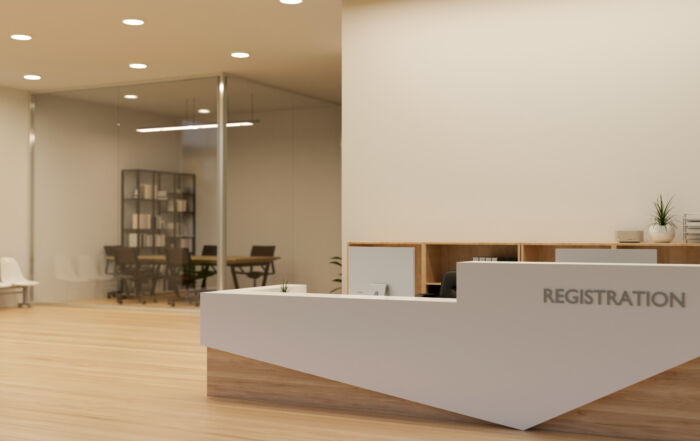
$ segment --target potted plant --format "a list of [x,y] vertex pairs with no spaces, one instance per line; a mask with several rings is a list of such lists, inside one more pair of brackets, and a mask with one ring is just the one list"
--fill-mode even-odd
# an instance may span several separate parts
[[676,231],[673,219],[674,217],[671,213],[672,208],[671,204],[673,197],[666,201],[664,200],[662,195],[659,195],[658,199],[654,202],[655,213],[654,211],[653,222],[649,227],[648,231],[652,242],[659,243],[666,243],[670,242],[674,239]]
[[280,290],[282,293],[286,293],[288,290],[288,284],[286,280],[284,280],[280,286]]
[[[330,258],[329,264],[342,268],[342,258],[338,256],[333,256],[335,257]],[[339,284],[343,283],[341,278],[343,274],[339,273],[337,278],[333,279],[333,282]],[[343,286],[337,286],[337,287],[333,289],[330,293],[334,293],[341,290]]]

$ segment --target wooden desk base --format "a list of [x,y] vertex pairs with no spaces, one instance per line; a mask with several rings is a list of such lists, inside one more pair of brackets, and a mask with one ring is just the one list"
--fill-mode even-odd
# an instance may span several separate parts
[[[537,426],[541,430],[620,437],[657,441],[700,441],[700,358],[668,371]],[[209,348],[207,374],[207,392],[209,396],[259,402],[350,411],[376,415],[389,415],[413,418],[487,424],[475,419],[394,397]]]

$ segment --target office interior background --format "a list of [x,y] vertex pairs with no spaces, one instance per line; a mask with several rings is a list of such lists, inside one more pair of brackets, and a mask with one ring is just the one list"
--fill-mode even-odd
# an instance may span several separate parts
[[[170,246],[186,248],[193,255],[218,242],[216,129],[177,131],[140,130],[196,124],[217,125],[217,91],[220,74],[227,79],[228,121],[254,123],[227,129],[226,192],[226,255],[247,256],[255,245],[275,245],[275,267],[267,284],[304,283],[310,292],[329,293],[338,287],[347,294],[347,243],[510,242],[613,243],[616,230],[645,230],[652,221],[652,204],[660,194],[671,196],[676,216],[700,211],[694,177],[699,159],[700,61],[699,3],[682,0],[495,0],[307,0],[298,5],[282,5],[276,0],[201,1],[195,6],[167,1],[70,2],[7,2],[7,14],[0,14],[0,52],[5,59],[0,70],[0,256],[14,257],[27,277],[40,283],[32,289],[35,304],[119,305],[109,293],[119,289],[116,278],[85,277],[78,262],[87,255],[100,277],[111,261],[104,246],[137,247],[146,255]],[[145,26],[131,29],[120,21],[134,15],[145,19]],[[17,296],[1,295],[0,306],[16,308]],[[10,33],[32,33],[32,41],[11,41]],[[76,17],[81,25],[67,24],[56,17]],[[240,275],[241,287],[261,282]],[[231,272],[226,271],[225,288],[234,288]],[[147,70],[129,69],[136,61],[148,64]],[[236,51],[247,51],[249,59],[230,57]],[[42,75],[38,82],[22,79],[25,74]],[[215,289],[215,275],[202,286]],[[343,267],[328,263],[338,255]]]

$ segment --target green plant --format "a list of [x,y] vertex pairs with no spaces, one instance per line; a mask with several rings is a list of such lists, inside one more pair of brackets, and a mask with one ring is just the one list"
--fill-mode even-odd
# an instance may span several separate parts
[[[330,258],[329,264],[337,266],[341,268],[341,272],[339,273],[337,278],[333,279],[333,282],[341,284],[342,282],[342,258],[338,256],[334,256]],[[343,286],[338,286],[331,291],[329,292],[334,293],[341,290]]]
[[671,214],[672,208],[671,203],[674,197],[672,197],[666,201],[664,200],[662,195],[659,195],[658,199],[654,203],[654,209],[655,209],[653,218],[654,224],[662,226],[675,226],[673,219],[674,219],[674,215]]
[[283,281],[280,287],[281,292],[286,293],[288,290],[288,284],[286,280],[284,281]]

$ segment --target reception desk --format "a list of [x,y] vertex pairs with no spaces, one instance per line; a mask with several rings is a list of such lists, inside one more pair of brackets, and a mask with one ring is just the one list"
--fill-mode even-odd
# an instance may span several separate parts
[[[202,293],[201,343],[209,348],[208,394],[214,396],[402,416],[492,423],[523,430],[532,428],[656,440],[700,440],[700,266],[674,265],[459,262],[457,299],[382,297],[274,292],[274,287]],[[304,291],[304,286],[291,286],[294,291]]]

